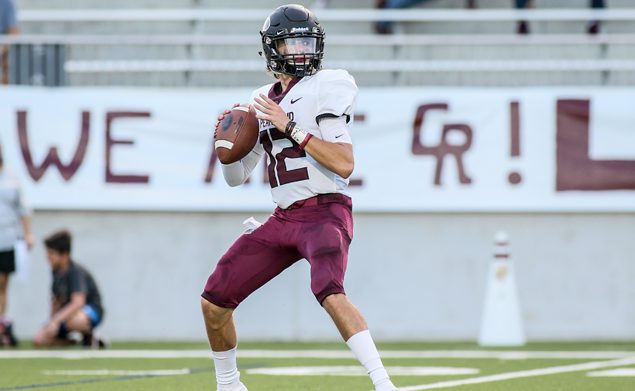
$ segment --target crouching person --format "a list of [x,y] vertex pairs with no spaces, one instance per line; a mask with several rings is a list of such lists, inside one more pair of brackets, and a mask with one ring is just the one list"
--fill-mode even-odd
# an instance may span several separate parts
[[[47,252],[47,258],[52,270],[52,294],[51,317],[47,324],[37,332],[32,343],[37,347],[65,346],[74,345],[80,342],[87,347],[104,348],[106,345],[104,340],[96,336],[93,331],[101,323],[104,313],[98,288],[92,275],[83,267],[72,260],[71,255],[71,247],[72,237],[68,231],[63,230],[54,233],[44,240]],[[82,336],[81,341],[69,338],[71,331]]]

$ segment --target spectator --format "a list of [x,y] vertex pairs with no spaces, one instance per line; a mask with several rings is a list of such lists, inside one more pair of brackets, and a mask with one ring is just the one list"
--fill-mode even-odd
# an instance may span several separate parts
[[[599,34],[601,26],[600,21],[594,20],[589,22],[587,29],[587,34]],[[517,25],[517,34],[529,34],[530,30],[528,21],[524,20],[520,20]],[[527,9],[533,6],[533,0],[515,0],[515,9]],[[590,0],[590,7],[593,9],[605,9],[605,0]]]
[[71,255],[72,236],[67,230],[61,230],[46,238],[44,242],[47,250],[47,257],[53,272],[51,319],[35,336],[33,340],[34,345],[38,347],[63,346],[73,345],[77,342],[69,338],[69,332],[78,332],[82,334],[82,342],[83,346],[105,348],[105,342],[94,334],[94,329],[101,323],[104,313],[98,288],[91,274],[83,267],[72,260]]
[[23,235],[27,248],[31,248],[33,242],[29,212],[24,203],[18,180],[5,169],[1,148],[0,149],[0,346],[16,346],[17,342],[12,329],[12,323],[5,314],[8,300],[7,300],[9,277],[16,269],[14,248],[19,236]]
[[[15,7],[13,1],[14,0],[0,0],[0,35],[7,35],[18,34],[18,30]],[[4,85],[8,84],[9,80],[8,47],[0,44],[0,63],[2,76],[0,84]]]
[[[430,0],[377,0],[376,4],[376,8],[383,9],[403,9],[412,7],[420,3],[427,2]],[[379,34],[393,34],[393,21],[378,21],[375,25],[375,31]],[[475,0],[466,0],[466,8],[475,8]]]

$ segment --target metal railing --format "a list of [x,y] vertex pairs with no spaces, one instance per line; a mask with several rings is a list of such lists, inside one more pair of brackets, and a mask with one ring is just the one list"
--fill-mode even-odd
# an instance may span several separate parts
[[[528,21],[578,21],[589,20],[612,21],[635,21],[635,9],[605,9],[601,10],[583,9],[519,10],[512,9],[436,10],[407,9],[403,10],[347,9],[326,9],[319,12],[320,21],[355,22],[369,22],[383,20],[402,22],[462,21],[479,22],[527,20]],[[19,19],[23,22],[86,22],[173,21],[255,21],[262,22],[271,11],[270,9],[203,9],[190,8],[186,9],[91,9],[79,10],[24,10],[19,13]]]
[[[619,59],[481,60],[431,60],[421,61],[400,59],[364,61],[351,59],[329,62],[333,66],[343,66],[354,71],[464,71],[471,72],[491,70],[501,70],[514,72],[529,71],[551,71],[555,70],[590,71],[635,70],[635,60]],[[397,48],[407,46],[462,46],[485,45],[489,46],[532,45],[544,46],[563,45],[635,45],[635,34],[605,35],[541,35],[529,36],[507,35],[412,35],[380,36],[372,35],[332,36],[328,38],[328,45],[344,47],[373,46]],[[258,40],[251,35],[140,35],[19,35],[0,38],[0,44],[90,46],[196,45],[201,46],[259,46]],[[70,60],[65,65],[66,72],[138,72],[159,71],[170,72],[193,71],[261,71],[264,63],[258,60],[219,60],[197,59],[162,60],[144,59],[122,60]]]
[[[596,35],[580,34],[551,34],[529,35],[499,34],[479,34],[475,35],[459,34],[436,34],[432,35],[412,34],[381,35],[369,34],[355,34],[351,35],[328,35],[327,40],[329,45],[342,46],[454,46],[486,45],[491,46],[522,45],[540,45],[544,46],[563,45],[635,45],[635,34],[600,34]],[[260,45],[258,36],[253,34],[232,34],[228,35],[210,34],[151,34],[124,35],[116,34],[97,34],[83,35],[53,34],[39,35],[31,34],[0,36],[0,44],[54,44],[77,45],[182,45],[232,45],[249,46]]]
[[[549,34],[527,35],[501,34],[406,34],[384,35],[366,34],[344,35],[327,35],[328,47],[381,47],[397,54],[402,48],[421,47],[472,47],[476,45],[497,47],[514,46],[530,47],[575,46],[599,47],[601,54],[593,58],[506,59],[502,60],[484,58],[472,59],[424,58],[420,60],[405,58],[361,60],[356,58],[347,59],[337,58],[325,63],[330,67],[343,67],[355,72],[387,72],[394,75],[406,72],[559,72],[564,71],[587,72],[603,72],[605,79],[608,72],[635,72],[635,58],[609,58],[605,56],[607,47],[622,45],[635,49],[635,34]],[[243,46],[259,46],[258,37],[253,34],[198,34],[195,29],[193,34],[118,34],[115,24],[112,34],[70,35],[66,34],[24,35],[0,37],[0,44],[19,45],[61,45],[69,48],[87,46],[188,46],[188,58],[170,59],[133,58],[124,60],[108,59],[77,59],[67,55],[63,68],[67,74],[165,72],[262,72],[265,63],[261,60],[201,58],[196,49],[208,47]],[[470,10],[414,10],[333,9],[320,11],[320,19],[324,21],[349,22],[370,22],[378,20],[390,20],[406,22],[423,21],[458,21],[481,22],[526,20],[531,21],[578,21],[582,20],[635,21],[635,9],[579,10],[512,10],[508,9]],[[153,9],[97,10],[26,10],[19,13],[23,23],[61,22],[66,23],[84,22],[177,21],[197,22],[210,21],[261,21],[271,10],[185,9]]]

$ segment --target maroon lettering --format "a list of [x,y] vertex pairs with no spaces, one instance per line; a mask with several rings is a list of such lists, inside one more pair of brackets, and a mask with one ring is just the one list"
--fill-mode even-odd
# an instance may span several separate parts
[[285,134],[274,128],[260,132],[260,139],[265,151],[269,155],[268,175],[269,183],[272,188],[282,185],[309,179],[308,171],[306,167],[294,169],[287,169],[286,162],[287,158],[291,159],[296,158],[305,157],[306,153],[296,142],[292,141],[292,146],[284,148],[273,157],[272,151],[273,147],[272,140],[279,140],[287,138]]
[[[521,156],[520,137],[520,107],[518,101],[512,101],[510,104],[510,152],[512,158],[515,158]],[[517,185],[522,181],[522,175],[518,172],[512,171],[508,176],[508,180],[510,184]]]
[[[218,161],[217,154],[215,148],[211,147],[212,151],[208,162],[206,174],[204,180],[205,183],[209,183],[213,182],[215,170],[216,165]],[[250,179],[251,178],[247,178],[244,183],[249,183]]]
[[366,114],[364,113],[358,113],[354,114],[354,122],[360,123],[364,123],[366,120]]
[[149,175],[123,175],[113,173],[111,168],[112,164],[112,150],[115,145],[134,145],[134,140],[116,140],[112,138],[112,125],[115,120],[121,118],[147,118],[152,115],[148,112],[108,112],[106,116],[106,170],[105,174],[107,183],[149,183]]
[[590,191],[617,190],[635,190],[635,160],[594,160],[589,157],[590,100],[563,99],[557,101],[557,125],[556,148],[557,160],[556,187],[557,191],[579,190]]
[[[462,156],[470,149],[472,142],[472,130],[470,126],[466,124],[444,124],[442,130],[442,137],[439,145],[435,146],[430,146],[426,145],[422,142],[421,135],[426,113],[431,110],[442,110],[447,111],[449,106],[445,103],[434,103],[420,106],[417,111],[413,126],[413,130],[412,153],[416,155],[430,155],[436,157],[436,163],[434,181],[435,186],[440,186],[444,160],[447,155],[452,155],[455,159],[457,164],[459,180],[461,184],[470,184],[473,180],[466,174]],[[448,140],[451,132],[458,132],[463,134],[465,139],[464,143],[460,145],[451,145]]]
[[[351,178],[349,181],[349,186],[354,187],[359,187],[363,186],[364,180],[361,178]],[[358,113],[354,114],[354,121],[357,123],[364,123],[366,120],[366,114],[364,113]]]
[[521,155],[520,146],[520,117],[519,102],[513,100],[510,104],[510,129],[511,133],[510,142],[510,152],[512,157],[517,157]]
[[260,141],[263,146],[264,150],[267,152],[269,164],[266,165],[265,177],[269,183],[271,188],[277,187],[278,185],[275,176],[275,165],[274,158],[272,154],[273,145],[271,139],[269,138],[269,134],[268,130],[264,130],[266,131],[261,131],[259,135]]
[[206,173],[204,181],[206,183],[210,183],[213,181],[216,164],[218,160],[215,148],[212,147],[212,152],[209,159]]
[[18,134],[20,145],[21,153],[30,176],[36,182],[40,180],[47,170],[50,165],[55,165],[65,181],[69,181],[77,171],[81,165],[85,156],[89,139],[90,131],[90,113],[84,110],[81,115],[81,128],[79,142],[72,159],[69,164],[63,164],[59,157],[57,147],[53,147],[49,149],[47,154],[41,165],[35,166],[30,150],[28,138],[27,111],[17,111],[17,120]]

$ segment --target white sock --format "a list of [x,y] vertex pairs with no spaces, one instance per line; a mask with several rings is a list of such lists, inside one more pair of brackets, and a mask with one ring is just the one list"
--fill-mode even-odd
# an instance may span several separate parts
[[212,351],[212,355],[215,367],[216,378],[217,380],[218,390],[222,390],[226,388],[225,386],[234,386],[238,384],[240,380],[240,373],[237,368],[236,352],[236,348],[227,351],[217,352]]
[[394,390],[395,388],[390,379],[388,374],[383,365],[379,354],[370,334],[369,330],[364,330],[350,337],[346,343],[360,362],[366,369],[377,391],[390,390]]

